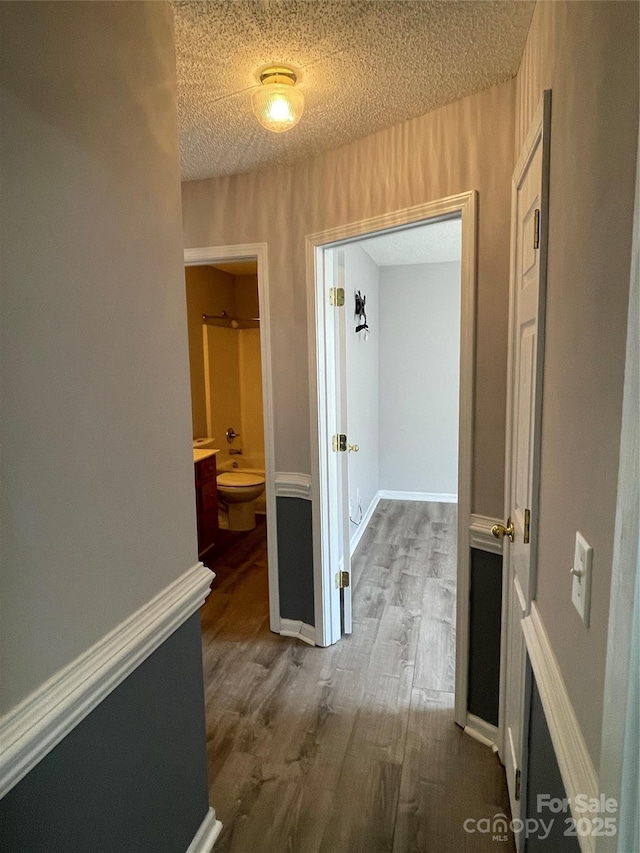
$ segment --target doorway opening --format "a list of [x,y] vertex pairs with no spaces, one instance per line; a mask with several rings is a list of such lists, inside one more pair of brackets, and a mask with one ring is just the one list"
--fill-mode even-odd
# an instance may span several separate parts
[[[351,557],[380,499],[432,502],[433,505],[456,504],[455,722],[467,727],[468,621],[469,622],[469,525],[471,515],[473,376],[474,375],[475,279],[476,278],[476,192],[464,194],[307,237],[311,409],[316,403],[317,421],[312,425],[316,644],[326,646],[350,632],[354,581],[358,581],[357,562],[352,566]],[[367,292],[357,274],[358,259],[362,268],[367,266],[366,257],[390,251],[394,242],[426,246],[430,228],[434,236],[432,260],[442,259],[440,273],[447,273],[450,299],[445,314],[456,314],[457,330],[441,338],[426,362],[426,340],[407,332],[423,324],[425,334],[435,343],[443,331],[444,315],[428,330],[428,324],[445,308],[435,302],[429,308],[427,295],[447,290],[447,275],[428,276],[425,269],[411,269],[404,263],[378,266],[377,303],[387,307],[379,329],[372,329],[367,307],[376,304],[376,285],[367,284]],[[378,379],[384,376],[393,403],[385,407],[379,382],[377,418],[366,409],[377,408],[371,401],[373,334],[382,335],[378,343]],[[448,356],[454,386],[446,370],[438,383],[437,358],[455,344],[455,353]],[[425,461],[421,445],[440,446],[440,453]],[[456,255],[437,255],[448,239]],[[399,399],[399,393],[410,397],[412,381],[417,389],[413,399]],[[417,399],[427,392],[430,400]],[[378,459],[375,460],[376,426]]]
[[185,267],[191,384],[194,467],[200,560],[220,574],[218,586],[224,585],[224,592],[232,591],[244,563],[258,561],[266,563],[266,585],[255,588],[254,597],[268,598],[270,629],[277,632],[280,628],[277,566],[269,316],[265,245],[212,248],[185,251]]

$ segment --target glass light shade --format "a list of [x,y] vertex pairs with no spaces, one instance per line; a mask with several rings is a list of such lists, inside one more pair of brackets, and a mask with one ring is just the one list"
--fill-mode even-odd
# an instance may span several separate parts
[[304,94],[290,83],[282,83],[266,81],[255,90],[252,96],[252,108],[255,115],[262,126],[273,132],[282,132],[290,129],[296,125],[304,111]]

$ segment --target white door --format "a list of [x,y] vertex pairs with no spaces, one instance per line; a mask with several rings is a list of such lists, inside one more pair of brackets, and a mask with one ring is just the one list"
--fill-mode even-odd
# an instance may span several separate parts
[[342,625],[343,634],[352,634],[352,600],[350,543],[348,457],[351,447],[348,425],[347,365],[346,326],[345,252],[341,249],[334,249],[335,256],[334,271],[335,291],[345,296],[333,301],[343,303],[334,307],[336,363],[338,389],[337,394],[336,428],[339,435],[346,436],[346,449],[340,447],[334,453],[337,463],[337,487],[338,503],[337,536],[339,552],[339,562],[342,581],[340,585]]
[[325,370],[320,374],[326,403],[326,418],[321,419],[320,442],[326,446],[321,454],[320,482],[321,502],[326,523],[322,524],[322,560],[328,565],[331,576],[329,595],[329,612],[325,630],[325,644],[335,643],[343,633],[352,633],[351,591],[350,582],[349,511],[346,363],[346,327],[344,297],[344,282],[345,264],[344,251],[337,248],[319,249],[318,263],[322,265],[323,288],[318,290],[317,312],[322,321],[318,365]]
[[501,754],[505,765],[513,818],[520,818],[523,775],[523,742],[527,712],[525,697],[525,643],[520,620],[528,614],[535,591],[535,534],[537,527],[539,452],[543,353],[549,122],[550,116],[550,91],[545,93],[514,173],[512,195],[510,307],[509,312],[509,347],[505,500],[505,524],[494,527],[494,535],[504,536],[504,605],[503,656],[501,700]]

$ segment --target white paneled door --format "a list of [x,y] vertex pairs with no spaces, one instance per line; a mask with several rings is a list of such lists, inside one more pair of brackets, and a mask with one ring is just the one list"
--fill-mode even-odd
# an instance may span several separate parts
[[550,91],[545,93],[514,173],[512,193],[511,260],[506,471],[505,490],[505,524],[495,527],[493,533],[504,540],[504,618],[501,705],[501,754],[505,765],[513,818],[520,818],[524,784],[525,758],[524,741],[528,711],[525,687],[526,669],[526,651],[521,621],[528,613],[535,591],[535,572],[544,322],[544,306],[547,232],[548,136],[550,113]]

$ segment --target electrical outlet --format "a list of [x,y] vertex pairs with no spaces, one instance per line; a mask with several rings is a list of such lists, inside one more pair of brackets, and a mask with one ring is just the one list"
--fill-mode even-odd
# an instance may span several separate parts
[[581,533],[577,532],[576,537],[573,568],[571,569],[572,579],[572,601],[587,628],[589,625],[591,579],[593,556],[593,549]]

